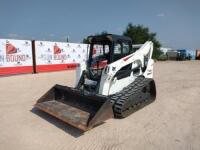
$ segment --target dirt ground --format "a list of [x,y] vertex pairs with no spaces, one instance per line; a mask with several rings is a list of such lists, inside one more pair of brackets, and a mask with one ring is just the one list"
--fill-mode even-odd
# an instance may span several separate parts
[[82,132],[62,122],[57,119],[37,110],[32,109],[35,102],[41,96],[51,87],[56,83],[71,86],[73,85],[75,78],[75,71],[68,71],[23,75],[0,78],[0,150],[79,150],[92,149],[90,150],[114,149],[131,150],[135,149],[139,150],[141,149],[156,150],[154,149],[167,150],[177,149],[184,150],[200,150],[200,62],[196,61],[176,62],[170,61],[168,62],[156,62],[155,67],[154,74],[157,86],[157,98],[155,102],[140,110],[128,117],[120,120],[116,119],[112,119],[108,120],[103,124],[85,133]]

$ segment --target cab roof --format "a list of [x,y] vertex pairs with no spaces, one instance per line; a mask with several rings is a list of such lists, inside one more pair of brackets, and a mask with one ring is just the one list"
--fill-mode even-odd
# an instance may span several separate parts
[[131,38],[124,36],[112,34],[105,34],[101,35],[91,36],[88,37],[89,41],[89,43],[93,43],[106,41],[114,42],[119,41],[125,42],[123,41],[127,42],[131,42]]

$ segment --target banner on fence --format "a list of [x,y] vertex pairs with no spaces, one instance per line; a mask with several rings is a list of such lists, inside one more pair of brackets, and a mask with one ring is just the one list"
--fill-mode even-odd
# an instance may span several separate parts
[[31,41],[25,40],[20,40],[4,39],[0,39],[0,75],[18,74],[21,73],[29,73],[33,72],[33,67],[32,48]]
[[87,44],[67,43],[58,42],[40,41],[35,41],[35,45],[36,71],[39,72],[53,71],[70,69],[75,68],[77,63],[85,62],[87,58],[87,54],[88,50],[87,51],[88,46]]

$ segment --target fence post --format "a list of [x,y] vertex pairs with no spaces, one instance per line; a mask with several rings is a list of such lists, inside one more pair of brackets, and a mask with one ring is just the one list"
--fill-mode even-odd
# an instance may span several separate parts
[[33,72],[34,74],[37,73],[36,70],[36,61],[35,48],[35,40],[30,41],[32,42],[32,50],[33,64]]

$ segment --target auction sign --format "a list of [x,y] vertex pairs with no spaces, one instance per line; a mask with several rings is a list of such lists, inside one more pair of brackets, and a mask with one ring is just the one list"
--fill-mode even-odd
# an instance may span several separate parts
[[85,62],[87,58],[87,51],[88,45],[86,44],[68,43],[60,42],[40,41],[35,41],[35,48],[36,68],[36,72],[56,71],[61,70],[74,69],[78,63]]
[[0,75],[21,74],[19,73],[32,73],[33,71],[33,63],[32,52],[32,48],[31,41],[26,40],[22,40],[4,39],[0,39]]

